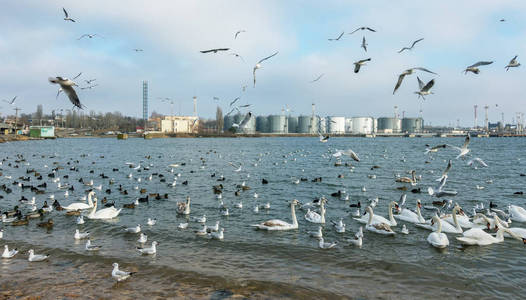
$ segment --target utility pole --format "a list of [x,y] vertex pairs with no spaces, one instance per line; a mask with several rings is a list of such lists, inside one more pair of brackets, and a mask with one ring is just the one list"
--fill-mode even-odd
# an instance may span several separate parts
[[477,111],[478,105],[474,105],[474,129],[478,128],[477,127]]
[[485,112],[485,131],[488,132],[489,132],[489,125],[488,112],[489,106],[487,105],[484,106]]
[[18,113],[21,109],[17,107],[15,109],[14,107],[15,113],[15,135],[19,134],[18,133]]

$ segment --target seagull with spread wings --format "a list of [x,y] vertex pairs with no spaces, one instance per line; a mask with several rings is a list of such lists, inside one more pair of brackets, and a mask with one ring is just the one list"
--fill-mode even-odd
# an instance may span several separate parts
[[230,107],[241,98],[239,97],[235,98],[230,104]]
[[309,82],[312,83],[317,82],[319,80],[326,74],[323,73],[321,74],[313,80]]
[[478,67],[481,66],[488,65],[493,63],[493,61],[480,61],[472,65],[467,67],[463,72],[466,74],[468,73],[466,72],[471,72],[475,74],[479,74],[480,71]]
[[10,105],[13,105],[17,97],[16,95],[15,97],[10,100],[4,100],[6,99],[2,100]]
[[415,70],[417,70],[426,72],[437,75],[433,72],[427,69],[420,67],[413,67],[415,68],[408,69],[404,71],[404,72],[400,74],[397,82],[394,89],[393,94],[394,94],[399,87],[400,87],[402,82],[405,77],[405,76],[413,74]]
[[369,27],[360,27],[350,33],[348,34],[352,34],[360,30],[367,30],[372,32],[376,32],[377,31]]
[[59,84],[62,91],[64,91],[73,105],[79,109],[83,109],[83,105],[80,102],[79,98],[74,89],[73,86],[78,86],[76,83],[71,80],[67,78],[63,78],[58,76],[56,77],[51,77],[48,79],[50,83],[57,84]]
[[247,32],[244,30],[240,30],[236,32],[235,35],[235,39],[237,39],[237,36],[241,33]]
[[104,39],[105,38],[100,35],[95,33],[96,34],[84,34],[80,36],[77,40],[81,40],[82,38],[87,37],[90,39],[94,38],[95,37],[99,37]]
[[216,49],[202,50],[199,52],[203,53],[216,53],[222,51],[227,51],[231,48],[214,48]]
[[417,43],[423,40],[425,38],[421,38],[413,42],[411,46],[409,47],[404,47],[397,52],[400,53],[404,51],[405,50],[412,50],[416,43]]
[[64,7],[63,10],[63,11],[65,15],[64,20],[67,21],[75,22],[75,20],[69,17],[68,13],[65,9]]
[[366,65],[366,62],[371,61],[371,58],[367,58],[367,59],[360,60],[356,62],[354,62],[355,67],[354,69],[354,73],[358,73],[360,69],[360,68],[362,65]]
[[413,93],[418,94],[418,98],[422,97],[425,101],[425,96],[426,96],[434,93],[429,90],[433,87],[434,83],[434,79],[430,80],[427,84],[424,85],[424,82],[423,82],[417,77],[418,82],[420,90]]
[[365,51],[366,52],[367,52],[367,48],[368,44],[366,42],[365,35],[362,40],[362,42],[361,46]]
[[510,69],[508,68],[514,67],[518,67],[520,66],[520,62],[519,64],[517,60],[518,55],[515,56],[515,57],[511,59],[507,66],[505,67],[507,72]]
[[253,70],[253,82],[255,88],[256,82],[256,70],[262,68],[261,63],[273,57],[279,53],[278,51],[273,54],[260,60],[254,67]]

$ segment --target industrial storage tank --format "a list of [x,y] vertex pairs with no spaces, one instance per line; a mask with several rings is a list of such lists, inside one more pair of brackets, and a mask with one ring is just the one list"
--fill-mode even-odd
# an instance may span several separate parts
[[407,133],[415,133],[422,132],[423,126],[423,119],[421,118],[404,118],[400,121],[402,122],[401,126],[402,130],[402,132]]
[[345,117],[343,117],[329,116],[327,119],[328,129],[327,133],[332,134],[344,134],[345,132]]
[[254,134],[256,131],[256,118],[252,115],[247,122],[243,128],[240,128],[240,131],[245,134]]
[[241,123],[245,116],[239,113],[235,115],[234,116],[234,123],[238,124],[239,125]]
[[377,131],[380,133],[395,133],[400,132],[401,127],[401,123],[399,119],[398,118],[390,117],[382,117],[377,119]]
[[298,119],[297,133],[306,133],[304,134],[312,133],[312,117],[310,116],[299,116]]
[[298,117],[289,116],[288,118],[287,116],[287,129],[288,133],[297,133],[298,131]]
[[286,117],[283,115],[271,115],[267,118],[269,119],[269,123],[270,133],[288,133],[284,130],[286,130]]
[[263,133],[267,133],[270,131],[269,128],[269,124],[268,117],[266,116],[258,116],[256,119],[256,131],[259,132]]
[[345,121],[345,132],[347,133],[351,133],[352,131],[352,118],[346,118]]
[[374,131],[374,123],[375,119],[371,117],[353,117],[352,120],[352,129],[351,133],[354,134],[372,134]]
[[229,130],[232,126],[234,122],[234,116],[230,115],[224,117],[224,128],[223,128],[225,132]]
[[313,127],[312,126],[313,130],[311,133],[315,134],[320,133],[324,134],[327,133],[327,119],[324,117],[316,116],[315,119]]

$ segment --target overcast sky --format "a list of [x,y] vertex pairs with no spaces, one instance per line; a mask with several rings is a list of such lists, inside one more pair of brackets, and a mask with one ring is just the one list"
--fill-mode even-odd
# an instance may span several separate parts
[[[523,87],[526,82],[526,65],[506,72],[504,67],[515,54],[526,61],[526,1],[491,0],[453,1],[268,1],[193,1],[93,0],[87,1],[3,0],[0,12],[0,99],[9,99],[18,94],[17,104],[25,112],[34,112],[38,103],[42,103],[46,112],[56,108],[72,108],[64,94],[55,99],[58,87],[47,82],[49,76],[72,77],[83,71],[77,83],[85,87],[83,80],[96,78],[97,87],[78,92],[82,103],[91,111],[121,111],[124,115],[142,116],[142,80],[150,82],[150,111],[170,113],[170,104],[161,102],[157,97],[169,97],[176,100],[173,111],[191,115],[193,108],[192,96],[198,96],[198,112],[201,117],[214,117],[217,104],[227,111],[229,102],[240,96],[239,104],[252,104],[252,112],[256,114],[278,114],[287,104],[295,115],[311,113],[311,103],[316,103],[317,114],[344,116],[392,116],[395,104],[408,116],[418,116],[421,103],[426,124],[443,125],[460,123],[467,126],[473,125],[473,105],[489,105],[490,121],[500,120],[502,112],[509,123],[516,112],[526,111]],[[439,74],[416,73],[425,82],[435,78],[434,93],[421,102],[414,93],[418,87],[416,75],[407,76],[397,93],[391,95],[398,76],[405,69],[418,66],[425,67]],[[479,60],[494,60],[494,64],[481,67],[481,74],[464,74],[460,71]],[[263,64],[263,68],[257,71],[257,86],[252,88],[252,69],[258,60],[275,52],[280,53]],[[352,35],[345,34],[339,42],[329,42],[327,38],[336,38],[342,31],[349,32],[361,26],[373,27],[377,32],[359,31]],[[353,61],[371,57],[372,61],[357,74],[353,73]],[[201,54],[199,50],[228,46],[231,51],[215,54]],[[396,53],[400,48],[419,38],[425,38],[411,51]],[[66,8],[76,23],[63,21],[62,7]],[[105,38],[77,39],[84,33],[97,33]],[[360,46],[363,35],[367,38],[368,48],[367,54]],[[11,111],[10,105],[1,102],[3,115]],[[234,35],[237,30],[247,30],[235,39]],[[309,83],[321,74],[325,74],[318,82]],[[483,110],[479,109],[479,125],[483,119]],[[244,61],[229,54],[234,52],[241,55]],[[141,48],[144,52],[134,52],[133,48]]]

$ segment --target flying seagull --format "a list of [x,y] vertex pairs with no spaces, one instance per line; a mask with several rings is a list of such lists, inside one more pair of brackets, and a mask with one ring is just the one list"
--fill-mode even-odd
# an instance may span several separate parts
[[362,47],[367,53],[367,46],[368,44],[366,42],[365,35],[362,40],[361,48]]
[[65,8],[63,8],[63,11],[65,15],[64,20],[67,21],[75,22],[75,20],[70,18],[67,11],[66,12]]
[[501,22],[505,22],[507,20],[503,19],[498,20]]
[[425,101],[425,97],[424,96],[432,94],[433,92],[430,91],[434,84],[434,79],[430,80],[427,84],[423,85],[425,84],[417,77],[418,82],[420,90],[415,92],[415,94],[418,94],[418,98],[422,97]]
[[360,69],[360,68],[362,65],[366,65],[366,62],[371,61],[371,58],[367,58],[369,59],[358,60],[360,61],[354,62],[355,67],[354,69],[354,73],[358,73]]
[[493,63],[493,61],[480,61],[472,65],[467,67],[463,72],[466,74],[468,73],[466,72],[471,72],[475,74],[479,74],[480,70],[477,67],[485,65],[488,65]]
[[233,55],[237,57],[238,58],[239,58],[244,62],[245,62],[242,56],[236,53],[232,53],[229,55]]
[[404,47],[397,52],[400,53],[404,51],[405,50],[412,50],[416,43],[417,43],[423,40],[425,38],[421,38],[413,42],[411,46],[409,47]]
[[216,101],[220,100],[219,97],[214,96],[213,99],[214,100]]
[[278,51],[273,54],[260,60],[254,67],[253,70],[253,78],[254,88],[256,84],[256,70],[261,68],[261,63],[266,60],[271,58],[279,53]]
[[2,100],[5,102],[11,105],[13,105],[17,97],[16,95],[12,100],[8,101],[9,100]]
[[336,38],[330,38],[327,40],[332,41],[339,41],[342,36],[343,36],[344,32],[342,30],[342,33]]
[[98,37],[103,38],[105,38],[100,35],[95,33],[96,34],[84,34],[80,36],[77,40],[79,40],[85,37],[88,37],[89,39],[93,38],[97,36]]
[[427,69],[420,67],[413,67],[415,68],[408,69],[404,71],[404,72],[400,74],[397,82],[394,89],[393,93],[393,95],[400,86],[405,76],[413,74],[415,70],[418,70],[434,74],[436,75],[437,74]]
[[74,106],[80,109],[83,109],[83,105],[81,104],[78,96],[73,88],[73,86],[77,86],[77,84],[71,80],[66,78],[63,78],[58,76],[56,77],[51,77],[48,79],[50,83],[57,84],[59,84],[61,89],[66,93],[69,99]]
[[369,27],[360,27],[350,33],[348,34],[352,34],[358,31],[359,30],[368,30],[372,32],[376,32],[377,31]]
[[241,124],[234,124],[231,126],[235,127],[238,127],[239,129],[243,129],[246,125],[252,116],[252,113],[250,112],[248,112],[245,116],[243,120],[239,123]]
[[94,85],[87,86],[85,87],[81,87],[82,90],[88,89],[92,89],[94,87],[98,86],[98,84],[94,84]]
[[458,156],[455,158],[457,159],[464,156],[470,152],[470,149],[468,149],[468,146],[470,142],[470,135],[468,134],[465,139],[465,141],[462,147],[458,148],[460,147],[453,146],[448,144],[447,146],[448,146],[455,149],[460,152]]
[[315,82],[321,79],[324,75],[324,73],[321,74],[315,79],[311,81],[311,83]]
[[247,32],[244,30],[240,30],[236,32],[235,35],[235,40],[239,34],[242,33]]
[[143,49],[136,48],[131,50],[134,50],[132,51],[139,52],[143,52]]
[[507,72],[511,67],[516,67],[520,66],[520,62],[519,64],[517,60],[516,60],[518,56],[516,55],[515,57],[511,59],[507,66],[505,67]]
[[89,80],[85,80],[86,84],[88,84],[88,85],[92,83],[92,82],[96,80],[97,79],[91,79]]
[[203,50],[199,52],[204,53],[212,53],[210,52],[216,53],[220,51],[227,51],[231,48],[214,48],[216,49]]
[[251,106],[251,104],[244,104],[246,105],[241,105],[238,107],[242,108],[246,108]]

